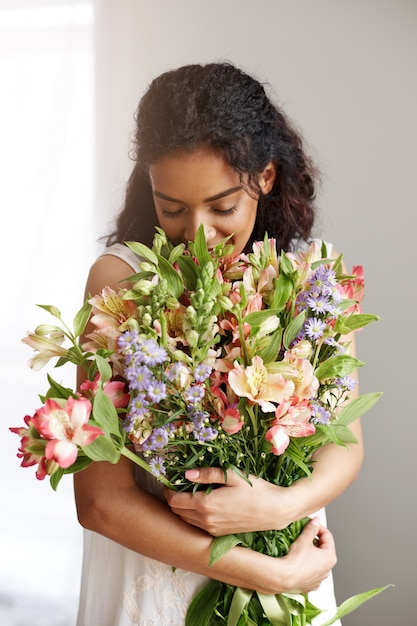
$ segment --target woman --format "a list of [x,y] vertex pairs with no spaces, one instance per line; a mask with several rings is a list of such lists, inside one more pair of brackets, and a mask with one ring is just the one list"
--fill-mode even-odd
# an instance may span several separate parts
[[[75,476],[75,490],[79,522],[91,532],[87,532],[78,626],[106,626],[183,624],[186,609],[194,594],[211,578],[266,593],[309,592],[321,587],[312,601],[325,609],[335,607],[330,572],[336,561],[333,537],[324,524],[323,507],[344,491],[357,475],[362,461],[361,431],[359,420],[351,426],[359,442],[346,448],[334,445],[325,446],[316,453],[312,480],[301,479],[284,489],[256,478],[251,485],[229,471],[226,485],[223,473],[218,467],[187,471],[187,478],[200,483],[217,483],[221,486],[208,495],[168,492],[151,477],[138,472],[126,458],[115,465],[95,463]],[[137,113],[135,165],[128,184],[125,203],[114,232],[107,238],[107,249],[90,270],[85,293],[98,293],[106,284],[116,289],[129,283],[121,281],[137,270],[138,259],[123,242],[132,239],[148,243],[157,223],[174,243],[191,241],[202,223],[210,247],[232,234],[235,254],[248,250],[254,240],[263,238],[265,232],[277,239],[278,249],[298,248],[310,239],[314,218],[314,169],[304,152],[301,139],[284,116],[269,100],[261,83],[228,63],[201,65],[190,65],[165,73],[154,80],[140,102]],[[278,528],[320,510],[284,558],[276,559],[236,546],[211,568],[207,567],[213,535]]]

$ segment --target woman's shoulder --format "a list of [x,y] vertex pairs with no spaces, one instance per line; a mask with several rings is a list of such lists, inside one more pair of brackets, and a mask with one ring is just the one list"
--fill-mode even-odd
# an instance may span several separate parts
[[139,267],[140,257],[133,252],[126,244],[120,243],[115,243],[108,247],[100,254],[99,259],[104,257],[110,255],[114,256],[120,259],[129,265],[134,272],[139,272]]

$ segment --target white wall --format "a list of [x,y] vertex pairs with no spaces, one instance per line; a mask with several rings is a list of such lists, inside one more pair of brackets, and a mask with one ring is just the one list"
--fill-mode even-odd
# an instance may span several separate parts
[[151,79],[160,72],[186,63],[228,59],[275,86],[277,98],[301,129],[313,149],[324,178],[319,198],[321,234],[343,251],[348,265],[364,264],[367,277],[365,311],[379,314],[383,319],[358,337],[360,357],[368,363],[361,376],[362,391],[384,390],[383,400],[364,419],[366,461],[359,480],[329,510],[330,523],[337,540],[339,559],[335,572],[338,601],[363,590],[390,583],[397,585],[344,620],[344,626],[363,624],[386,626],[412,622],[417,559],[414,526],[416,509],[413,459],[416,436],[414,355],[416,346],[413,325],[415,304],[415,231],[416,119],[417,4],[412,0],[257,0],[213,0],[206,2],[191,0],[97,0],[97,116],[98,160],[97,175],[98,219],[103,233],[108,221],[121,204],[123,186],[131,167],[127,157],[136,101]]

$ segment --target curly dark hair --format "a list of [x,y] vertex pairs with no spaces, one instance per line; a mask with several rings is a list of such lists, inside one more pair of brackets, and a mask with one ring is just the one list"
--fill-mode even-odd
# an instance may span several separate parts
[[[250,241],[263,238],[266,232],[277,239],[278,249],[288,250],[295,239],[309,240],[313,226],[316,170],[304,151],[301,137],[278,107],[270,101],[261,83],[230,63],[195,64],[168,71],[154,79],[141,99],[135,116],[136,128],[133,156],[135,165],[127,185],[124,206],[118,217],[115,230],[106,239],[107,245],[128,240],[146,241],[152,237],[157,220],[149,178],[149,166],[166,156],[203,148],[210,149],[221,155],[241,178],[245,175],[249,189],[259,194],[257,217]],[[267,195],[261,194],[256,179],[271,160],[276,164],[277,173],[273,189]]]

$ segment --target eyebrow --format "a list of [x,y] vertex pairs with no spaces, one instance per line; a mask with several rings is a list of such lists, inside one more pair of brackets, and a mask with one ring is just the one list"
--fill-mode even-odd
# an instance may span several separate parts
[[[237,186],[228,189],[212,196],[204,199],[203,202],[212,202],[232,194],[237,191],[241,190],[241,186]],[[180,203],[185,204],[182,200],[171,197],[161,192],[154,190],[153,195],[162,199],[172,202]]]

